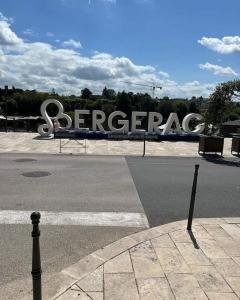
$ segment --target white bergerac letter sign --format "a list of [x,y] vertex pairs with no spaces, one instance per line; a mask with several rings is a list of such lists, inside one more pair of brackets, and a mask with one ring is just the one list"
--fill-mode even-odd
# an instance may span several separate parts
[[162,115],[160,113],[154,112],[149,112],[148,125],[148,133],[152,133],[155,132],[159,134],[161,134],[161,130],[159,129],[159,125],[162,123],[163,119]]
[[199,134],[203,132],[204,128],[204,124],[200,124],[196,126],[196,127],[193,131],[189,128],[189,124],[192,119],[196,119],[200,121],[204,118],[200,115],[201,114],[191,113],[184,117],[182,124],[182,127],[184,131],[188,133],[192,133]]
[[122,133],[128,133],[129,129],[129,121],[127,120],[118,120],[118,125],[122,125],[122,127],[118,128],[114,127],[112,123],[113,123],[113,118],[120,116],[121,118],[125,118],[128,116],[123,112],[119,111],[115,111],[110,114],[108,120],[108,126],[110,131],[112,131]]
[[133,111],[132,114],[132,122],[131,131],[134,133],[142,132],[146,131],[142,129],[137,129],[137,126],[141,126],[141,121],[136,119],[138,118],[136,117],[142,117],[147,116],[147,113],[145,112],[137,111]]
[[106,120],[106,116],[104,112],[100,110],[93,110],[92,117],[93,118],[92,121],[92,130],[95,132],[98,128],[101,132],[105,132],[105,131],[102,125],[105,121]]
[[[67,125],[64,129],[71,128],[72,124],[72,120],[68,115],[64,113],[64,109],[62,104],[58,100],[54,99],[48,99],[42,103],[41,108],[41,113],[46,123],[39,126],[38,129],[38,133],[42,136],[49,136],[53,133],[54,127],[53,123],[47,112],[47,106],[50,104],[54,104],[58,107],[58,112],[54,120],[64,119],[67,121]],[[127,115],[123,112],[119,111],[115,111],[110,114],[108,118],[108,124],[109,130],[115,132],[128,133],[129,129],[129,120],[126,119]],[[183,130],[187,133],[192,133],[199,134],[203,132],[204,128],[204,124],[198,124],[193,131],[189,127],[190,121],[194,119],[200,121],[204,118],[199,114],[191,113],[186,116],[183,120],[182,125]],[[162,122],[163,118],[161,114],[157,112],[148,112],[148,132],[151,133],[155,132],[160,135],[161,133],[159,126]],[[163,135],[168,133],[172,131],[181,134],[181,129],[178,117],[176,113],[171,113],[169,117],[162,133]],[[106,116],[104,112],[100,110],[94,110],[92,114],[92,125],[94,133],[98,128],[101,132],[105,132],[103,125],[106,120]],[[131,130],[133,133],[144,132],[146,131],[142,129],[136,127],[141,126],[141,122],[138,118],[147,116],[147,112],[132,111],[132,119]],[[85,122],[83,115],[89,115],[91,110],[75,110],[75,128],[89,130],[89,128],[80,128],[80,123],[82,126]],[[113,119],[120,116],[121,120],[117,119],[117,125],[121,127],[117,128],[113,125]]]
[[[175,132],[180,134],[181,133],[181,129],[178,117],[176,113],[171,113],[169,116],[169,117],[162,133],[164,135],[170,132],[170,131]],[[177,128],[172,128],[173,124],[174,122],[176,127]]]
[[[78,129],[81,127],[78,125],[83,124],[85,123],[85,120],[82,118],[79,117],[82,115],[86,115],[90,114],[90,111],[88,110],[75,110],[75,128]],[[89,128],[88,128],[82,128],[80,129],[89,130]]]
[[44,101],[41,106],[41,113],[43,117],[46,122],[46,124],[43,124],[38,127],[38,133],[42,136],[50,136],[53,132],[53,125],[52,121],[47,112],[47,106],[50,104],[55,104],[58,108],[58,115],[54,118],[58,120],[61,119],[65,119],[67,120],[67,124],[66,129],[70,128],[72,125],[72,121],[70,117],[66,114],[64,113],[64,109],[62,105],[58,100],[54,99],[49,99],[45,101]]

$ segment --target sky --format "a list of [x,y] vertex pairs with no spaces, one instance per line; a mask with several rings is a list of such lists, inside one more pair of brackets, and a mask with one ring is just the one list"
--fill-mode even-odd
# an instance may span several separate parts
[[54,88],[57,93],[67,95],[71,94],[80,95],[82,89],[86,87],[95,93],[101,93],[104,86],[120,91],[147,92],[151,95],[151,88],[138,84],[161,86],[162,90],[156,88],[156,96],[183,97],[201,96],[207,97],[218,83],[240,78],[240,21],[239,17],[240,1],[236,0],[115,0],[0,0],[0,86],[8,85],[26,89],[35,89],[39,91],[50,91]]

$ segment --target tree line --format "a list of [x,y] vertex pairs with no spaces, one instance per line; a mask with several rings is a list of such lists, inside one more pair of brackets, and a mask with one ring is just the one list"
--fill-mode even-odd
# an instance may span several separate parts
[[[235,81],[226,83],[217,87],[213,93],[209,98],[197,97],[192,97],[191,99],[173,98],[166,97],[160,98],[153,98],[147,93],[136,93],[123,91],[118,93],[112,89],[105,87],[100,95],[95,95],[87,88],[82,89],[80,95],[60,95],[53,90],[50,93],[33,90],[27,90],[19,89],[14,87],[10,88],[5,87],[0,89],[0,115],[25,116],[40,116],[40,107],[43,101],[50,98],[54,98],[59,100],[63,105],[65,111],[72,117],[75,109],[99,110],[103,110],[107,116],[113,111],[118,110],[125,112],[130,119],[131,111],[154,111],[162,114],[165,122],[171,112],[175,112],[179,115],[180,122],[187,113],[199,113],[205,116],[213,123],[217,114],[217,122],[221,114],[221,122],[229,120],[233,120],[240,119],[240,106],[239,102],[227,101],[220,101],[228,91],[228,97],[235,94],[231,90],[239,88],[240,81]],[[48,111],[50,115],[55,116],[57,112],[56,105],[49,105]],[[223,93],[222,95],[219,91]]]
[[[59,100],[63,104],[65,112],[70,113],[77,109],[98,110],[103,110],[107,115],[116,110],[124,111],[129,117],[132,111],[154,111],[159,112],[163,115],[163,119],[167,119],[170,113],[174,112],[178,113],[180,120],[188,113],[193,112],[202,112],[206,107],[207,99],[200,97],[192,97],[190,100],[177,98],[172,99],[168,97],[158,98],[153,98],[147,93],[136,93],[123,91],[121,92],[116,92],[112,89],[109,89],[105,87],[100,95],[94,95],[89,89],[84,88],[79,96],[74,95],[66,96],[57,94],[54,90],[50,93],[35,91],[37,90],[23,90],[12,87],[7,89],[0,89],[0,114],[5,115],[36,116],[40,116],[40,107],[43,101],[50,98],[54,98]],[[53,105],[49,107],[49,113],[53,115],[56,114],[56,107]]]

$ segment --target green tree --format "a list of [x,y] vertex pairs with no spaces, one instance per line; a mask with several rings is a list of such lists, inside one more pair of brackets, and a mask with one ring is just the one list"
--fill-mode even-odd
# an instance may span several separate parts
[[195,101],[196,100],[191,100],[189,106],[189,113],[198,113],[197,105]]
[[225,120],[227,111],[232,101],[235,97],[240,97],[240,80],[235,80],[219,84],[216,88],[214,92],[210,95],[209,100],[208,106],[205,117],[206,120],[206,124],[213,124],[217,130],[219,128],[221,124],[224,120]]
[[117,95],[117,99],[116,106],[117,110],[123,111],[124,112],[129,116],[130,116],[131,108],[131,96],[127,93],[124,90],[123,92],[119,92]]
[[84,99],[89,99],[92,94],[92,92],[87,88],[85,88],[81,90],[81,97]]
[[180,121],[184,120],[183,119],[186,115],[188,110],[187,107],[186,103],[182,101],[176,101],[175,105],[174,110],[178,115]]
[[113,100],[116,98],[116,92],[112,89],[107,89],[107,87],[104,87],[103,91],[102,92],[102,97],[106,99]]
[[173,101],[168,98],[169,97],[164,97],[164,100],[160,100],[159,107],[159,111],[163,116],[164,122],[166,122],[167,118],[168,118],[170,113],[174,111],[173,106]]
[[112,104],[110,103],[112,102],[107,102],[109,103],[104,103],[102,109],[105,113],[107,115],[108,115],[114,111],[115,110],[115,106]]

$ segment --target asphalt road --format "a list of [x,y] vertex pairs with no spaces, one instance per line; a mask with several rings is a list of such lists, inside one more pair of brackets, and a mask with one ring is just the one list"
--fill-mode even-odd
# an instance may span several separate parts
[[[58,155],[39,155],[1,154],[0,159],[0,213],[4,211],[5,217],[0,224],[0,299],[18,299],[23,285],[26,289],[32,287],[29,278],[31,267],[31,235],[30,212],[36,210],[50,212],[72,212],[99,213],[104,212],[114,216],[119,212],[129,214],[144,214],[143,208],[124,157],[101,157]],[[125,226],[95,226],[59,225],[57,220],[50,219],[55,225],[41,225],[41,250],[43,275],[59,271],[90,253],[120,238],[143,229],[144,228],[131,226],[127,222]],[[24,212],[29,211],[29,219],[14,220],[8,211],[19,212],[20,217]],[[90,220],[93,224],[104,223],[100,214],[93,221],[90,213]],[[65,224],[68,220],[62,215]],[[35,177],[40,174],[48,176]]]
[[195,209],[195,217],[220,217],[235,216],[239,217],[240,213],[240,158],[226,159],[217,159],[211,158],[207,159],[199,158],[185,158],[161,157],[163,158],[151,157],[141,158],[128,157],[127,161],[143,206],[149,222],[150,226],[154,226],[179,220],[186,219],[188,215],[194,171],[194,164],[200,164],[198,180]]
[[[67,211],[74,212],[78,211],[97,212],[111,212],[115,211],[128,212],[143,212],[143,208],[139,199],[130,173],[124,157],[101,156],[97,157],[89,156],[53,155],[15,155],[0,155],[0,190],[1,192],[0,205],[1,210],[24,210],[57,211]],[[34,177],[34,172],[44,172],[49,176],[38,177]],[[33,176],[26,177],[29,173]]]
[[[195,216],[204,217],[239,216],[240,200],[239,196],[240,188],[239,173],[240,169],[239,158],[229,160],[215,159],[210,160],[189,158],[151,157],[147,158],[136,157],[86,156],[1,154],[0,159],[0,210],[15,211],[23,212],[32,210],[66,212],[96,212],[142,214],[146,214],[150,227],[186,218],[188,211],[195,163],[200,163],[196,201]],[[44,274],[49,274],[57,272],[95,250],[124,236],[143,229],[129,226],[126,222],[126,226],[103,226],[41,225],[41,240],[42,262]],[[8,221],[0,223],[0,299],[16,299],[23,286],[26,288],[32,286],[29,277],[31,266],[31,226],[26,224],[9,224],[12,217],[7,215]],[[25,177],[26,173],[31,176],[39,174],[35,172],[46,172],[45,177]]]

